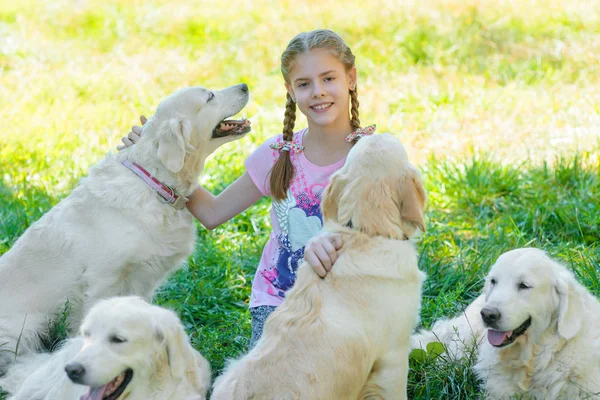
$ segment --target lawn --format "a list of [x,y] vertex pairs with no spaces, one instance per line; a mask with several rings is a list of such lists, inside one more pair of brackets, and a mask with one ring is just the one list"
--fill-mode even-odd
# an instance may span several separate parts
[[[465,1],[438,0],[410,1],[229,1],[226,5],[207,1],[172,2],[164,0],[58,0],[53,2],[0,0],[0,254],[6,251],[30,224],[67,195],[92,165],[113,150],[140,114],[150,115],[162,98],[178,88],[195,84],[217,89],[241,82],[249,84],[252,99],[242,114],[252,120],[253,132],[240,141],[226,145],[209,159],[201,184],[217,194],[243,172],[243,161],[264,139],[281,131],[285,94],[278,61],[288,41],[298,32],[326,26],[341,34],[357,55],[361,120],[364,124],[377,123],[379,132],[392,132],[404,143],[413,162],[421,168],[428,193],[427,231],[419,242],[420,266],[428,275],[423,294],[422,325],[427,327],[440,317],[459,312],[478,294],[487,270],[500,253],[516,247],[535,245],[563,262],[595,295],[600,296],[600,2],[583,0]],[[252,279],[269,231],[269,199],[264,199],[239,216],[211,232],[199,225],[197,248],[186,264],[161,287],[154,302],[178,311],[196,348],[207,357],[216,376],[227,358],[238,356],[246,349],[251,329],[247,305]],[[469,362],[440,366],[412,361],[408,394],[415,399],[474,399],[480,396]]]

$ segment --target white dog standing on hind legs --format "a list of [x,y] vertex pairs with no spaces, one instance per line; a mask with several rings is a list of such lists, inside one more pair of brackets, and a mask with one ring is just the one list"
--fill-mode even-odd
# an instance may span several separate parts
[[304,400],[406,399],[410,335],[417,321],[420,304],[420,293],[424,275],[418,268],[418,255],[414,243],[409,239],[419,229],[424,230],[423,211],[426,196],[417,170],[408,162],[406,153],[399,141],[387,133],[361,139],[350,152],[344,166],[334,174],[324,193],[322,205],[326,231],[339,233],[344,241],[333,270],[322,280],[306,262],[299,267],[297,280],[281,305],[267,319],[262,337],[251,351],[241,359],[230,363],[214,385],[213,400],[277,399]]
[[530,248],[511,250],[501,255],[488,273],[482,295],[475,300],[460,317],[436,322],[430,331],[420,331],[411,339],[413,348],[425,347],[430,342],[440,341],[446,345],[450,353],[460,357],[465,354],[465,347],[474,344],[478,352],[478,360],[473,369],[484,382],[487,399],[507,400],[520,395],[525,399],[546,400],[569,400],[600,399],[600,302],[577,282],[572,273],[550,258],[541,250]]
[[0,386],[13,395],[7,400],[203,400],[210,385],[211,374],[208,361],[192,347],[179,319],[174,312],[148,303],[138,297],[130,296],[112,298],[98,302],[83,320],[79,337],[67,340],[63,347],[53,354],[31,354],[19,357],[6,376],[0,380]]
[[19,353],[34,351],[39,347],[39,338],[47,334],[49,320],[54,319],[69,300],[70,310],[68,323],[72,331],[77,329],[83,316],[98,299],[114,296],[133,294],[150,299],[158,285],[192,253],[197,236],[192,216],[185,208],[185,198],[195,189],[206,158],[221,145],[241,137],[251,129],[248,121],[223,120],[241,111],[248,101],[250,92],[244,83],[219,91],[213,91],[200,87],[181,89],[164,100],[143,128],[143,136],[136,144],[115,155],[110,155],[93,167],[72,193],[26,230],[9,251],[0,257],[0,375],[12,360],[18,343]]

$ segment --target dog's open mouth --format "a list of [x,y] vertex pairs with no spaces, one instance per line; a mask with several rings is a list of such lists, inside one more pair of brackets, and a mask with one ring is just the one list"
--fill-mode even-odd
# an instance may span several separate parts
[[251,130],[250,121],[246,119],[236,120],[229,119],[225,119],[218,124],[215,128],[212,133],[212,138],[220,138],[235,135],[241,135],[247,133]]
[[123,393],[133,377],[133,369],[127,369],[118,376],[104,386],[98,387],[90,387],[89,392],[81,397],[80,400],[117,400],[122,393]]
[[503,347],[508,345],[514,342],[519,336],[523,335],[531,324],[531,316],[525,322],[515,329],[510,331],[499,331],[491,329],[488,329],[488,340],[491,345],[495,347]]

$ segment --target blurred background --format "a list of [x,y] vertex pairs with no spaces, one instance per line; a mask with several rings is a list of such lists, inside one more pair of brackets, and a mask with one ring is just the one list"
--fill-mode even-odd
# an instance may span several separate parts
[[[600,205],[600,2],[593,0],[564,0],[276,1],[56,0],[52,1],[0,0],[0,254],[8,249],[24,229],[67,194],[92,165],[114,149],[142,113],[149,116],[164,97],[178,88],[196,84],[217,90],[243,81],[249,85],[252,99],[241,115],[252,120],[252,134],[225,146],[209,159],[202,183],[216,194],[242,173],[245,157],[266,138],[281,132],[286,95],[278,61],[289,40],[299,32],[326,27],[340,34],[356,54],[359,82],[360,118],[364,126],[376,122],[379,132],[392,132],[406,145],[410,159],[422,169],[429,194],[428,232],[420,243],[421,267],[429,273],[423,309],[423,324],[427,326],[438,317],[459,311],[477,293],[488,266],[500,252],[522,245],[540,246],[569,264],[596,295],[600,292],[598,276]],[[198,247],[186,266],[164,285],[155,301],[178,310],[196,346],[210,360],[216,375],[226,359],[245,350],[250,332],[246,303],[252,278],[269,230],[267,199],[212,233],[199,226]],[[467,367],[457,371],[411,372],[411,398],[476,398],[476,382]],[[305,127],[302,115],[295,126]]]

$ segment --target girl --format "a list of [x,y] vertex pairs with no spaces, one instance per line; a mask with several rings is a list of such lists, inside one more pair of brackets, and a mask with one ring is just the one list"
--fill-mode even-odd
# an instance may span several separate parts
[[[191,196],[187,208],[207,229],[213,229],[239,214],[255,203],[263,196],[270,196],[272,200],[271,218],[273,230],[263,252],[253,283],[250,302],[250,311],[252,318],[252,335],[250,347],[260,338],[265,320],[283,300],[286,292],[293,284],[297,267],[303,256],[321,278],[325,276],[337,258],[336,251],[342,245],[340,236],[329,234],[318,235],[323,223],[320,209],[321,195],[333,172],[342,167],[348,153],[356,140],[374,131],[374,126],[364,129],[360,128],[357,89],[357,72],[353,53],[340,36],[329,30],[320,29],[299,34],[291,40],[281,57],[281,69],[285,82],[287,97],[283,134],[268,139],[248,157],[245,163],[246,172],[216,197],[200,186]],[[123,141],[125,147],[134,144],[142,130],[136,125]],[[297,107],[307,120],[307,128],[294,132]]]

